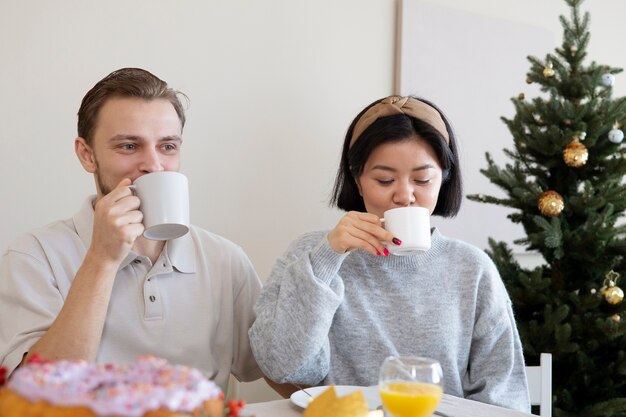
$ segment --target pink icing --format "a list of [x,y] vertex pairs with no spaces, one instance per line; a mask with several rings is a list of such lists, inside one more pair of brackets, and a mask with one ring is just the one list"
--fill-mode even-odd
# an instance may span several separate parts
[[163,407],[173,411],[190,412],[199,407],[203,401],[221,397],[221,390],[217,385],[203,376],[197,369],[181,366],[170,365],[163,359],[145,355],[132,364],[95,364],[84,361],[59,361],[24,365],[13,373],[6,386],[31,401],[43,400],[59,406],[86,406],[100,416],[140,417],[148,411]]

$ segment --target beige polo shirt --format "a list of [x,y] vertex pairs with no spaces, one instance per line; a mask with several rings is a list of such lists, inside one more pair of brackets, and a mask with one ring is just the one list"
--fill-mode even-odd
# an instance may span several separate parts
[[[221,237],[193,226],[187,235],[168,242],[154,266],[148,258],[131,252],[122,263],[116,276],[97,359],[98,362],[128,362],[140,355],[150,354],[160,356],[174,363],[196,367],[225,389],[231,371],[240,381],[249,381],[262,377],[251,351],[247,332],[254,320],[253,307],[260,290],[260,282],[248,258],[240,247]],[[62,307],[77,271],[81,265],[91,242],[93,223],[92,195],[73,218],[57,222],[22,236],[9,246],[0,263],[0,363],[11,371],[20,363],[24,354],[49,328]]]

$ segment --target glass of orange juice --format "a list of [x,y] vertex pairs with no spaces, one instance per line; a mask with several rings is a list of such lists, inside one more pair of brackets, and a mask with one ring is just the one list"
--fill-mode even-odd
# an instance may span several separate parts
[[391,356],[386,358],[381,366],[379,377],[379,390],[385,411],[392,417],[429,417],[435,410],[443,394],[442,381],[442,370],[438,361],[429,358],[408,356]]

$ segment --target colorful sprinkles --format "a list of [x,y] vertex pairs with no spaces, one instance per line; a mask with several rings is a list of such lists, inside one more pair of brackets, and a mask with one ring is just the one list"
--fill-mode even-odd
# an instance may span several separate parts
[[[140,356],[134,364],[97,364],[75,360],[68,360],[49,362],[33,356],[26,364],[15,371],[6,386],[31,401],[44,400],[60,406],[86,406],[101,416],[140,417],[148,411],[163,407],[173,411],[190,412],[201,407],[204,401],[222,398],[223,394],[218,386],[204,377],[199,370],[184,366],[170,365],[163,359],[152,356]],[[4,380],[5,372],[0,371],[0,381]]]

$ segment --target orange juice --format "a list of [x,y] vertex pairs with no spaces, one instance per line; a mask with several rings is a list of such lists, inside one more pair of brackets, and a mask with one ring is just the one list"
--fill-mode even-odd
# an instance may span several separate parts
[[440,386],[426,383],[404,382],[387,382],[380,386],[380,394],[386,411],[394,417],[429,417],[436,408],[441,398],[443,391]]

